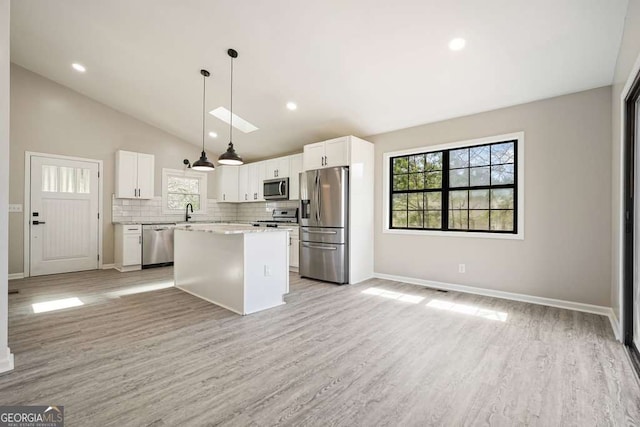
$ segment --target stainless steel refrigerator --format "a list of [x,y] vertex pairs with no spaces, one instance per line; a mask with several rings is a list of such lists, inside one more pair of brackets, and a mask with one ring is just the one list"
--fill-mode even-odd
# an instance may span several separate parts
[[299,271],[301,276],[341,284],[349,283],[348,240],[348,205],[349,171],[347,167],[336,167],[302,172],[300,176],[300,256]]

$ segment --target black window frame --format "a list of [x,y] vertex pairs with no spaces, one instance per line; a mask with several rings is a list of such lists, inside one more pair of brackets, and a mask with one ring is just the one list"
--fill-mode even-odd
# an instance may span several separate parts
[[[389,172],[388,181],[389,188],[388,195],[389,206],[387,210],[388,218],[387,229],[395,231],[432,231],[460,233],[472,233],[517,235],[519,231],[518,226],[519,210],[518,201],[519,191],[518,187],[519,181],[519,173],[518,166],[519,154],[518,150],[519,138],[510,138],[479,144],[452,146],[448,148],[423,151],[418,151],[389,156],[388,161]],[[513,230],[491,230],[491,211],[500,209],[492,209],[489,204],[489,229],[465,229],[449,228],[449,192],[454,191],[491,190],[504,188],[513,190]],[[512,184],[491,184],[491,169],[489,173],[489,184],[471,186],[470,179],[467,186],[459,187],[450,187],[449,179],[451,170],[460,169],[472,170],[473,166],[469,165],[464,168],[450,168],[450,152],[458,150],[497,145],[506,143],[513,143],[514,155],[513,164],[514,176]],[[441,188],[411,190],[394,190],[394,159],[406,157],[434,154],[435,153],[442,153],[442,169]],[[441,192],[441,228],[426,228],[426,215],[423,215],[423,227],[393,227],[393,194],[407,194],[420,193],[425,194],[429,192]],[[469,223],[469,213],[472,209],[467,209],[467,226]],[[488,166],[507,165],[512,163],[494,164]],[[428,212],[425,205],[423,212]],[[407,208],[407,212],[412,211]]]

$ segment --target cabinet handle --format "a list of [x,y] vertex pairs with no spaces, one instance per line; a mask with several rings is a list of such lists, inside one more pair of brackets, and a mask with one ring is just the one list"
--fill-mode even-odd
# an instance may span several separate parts
[[245,202],[247,200],[248,196],[245,192]]
[[142,244],[142,236],[139,236],[139,244]]
[[226,200],[226,194],[223,194],[223,201]]

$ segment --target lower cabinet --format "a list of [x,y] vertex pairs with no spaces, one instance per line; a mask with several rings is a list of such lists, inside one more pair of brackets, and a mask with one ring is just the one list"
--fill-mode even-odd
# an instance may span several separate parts
[[142,254],[142,228],[140,224],[126,225],[116,224],[115,229],[115,268],[119,271],[123,272],[141,270]]
[[299,237],[299,228],[294,226],[289,235],[290,250],[289,255],[289,269],[291,270],[298,271],[299,265],[299,246],[300,242]]

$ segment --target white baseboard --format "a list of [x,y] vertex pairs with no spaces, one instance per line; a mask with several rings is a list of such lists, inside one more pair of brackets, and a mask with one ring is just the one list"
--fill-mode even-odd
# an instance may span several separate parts
[[8,280],[12,280],[25,278],[24,277],[24,273],[20,272],[22,273],[13,273],[8,275]]
[[7,347],[4,354],[0,357],[0,373],[2,373],[13,370],[14,368],[14,355],[11,353],[9,348]]
[[115,264],[103,264],[101,268],[102,269],[104,270],[109,269],[113,269],[115,268]]
[[374,277],[382,279],[395,281],[412,284],[437,289],[454,291],[504,299],[529,303],[559,308],[607,316],[610,321],[616,339],[620,342],[620,330],[618,322],[611,307],[601,306],[536,296],[488,289],[470,286],[440,282],[401,276],[379,273],[374,273]]
[[616,338],[619,342],[622,342],[622,329],[620,321],[617,318],[612,308],[610,308],[609,318],[614,334]]

